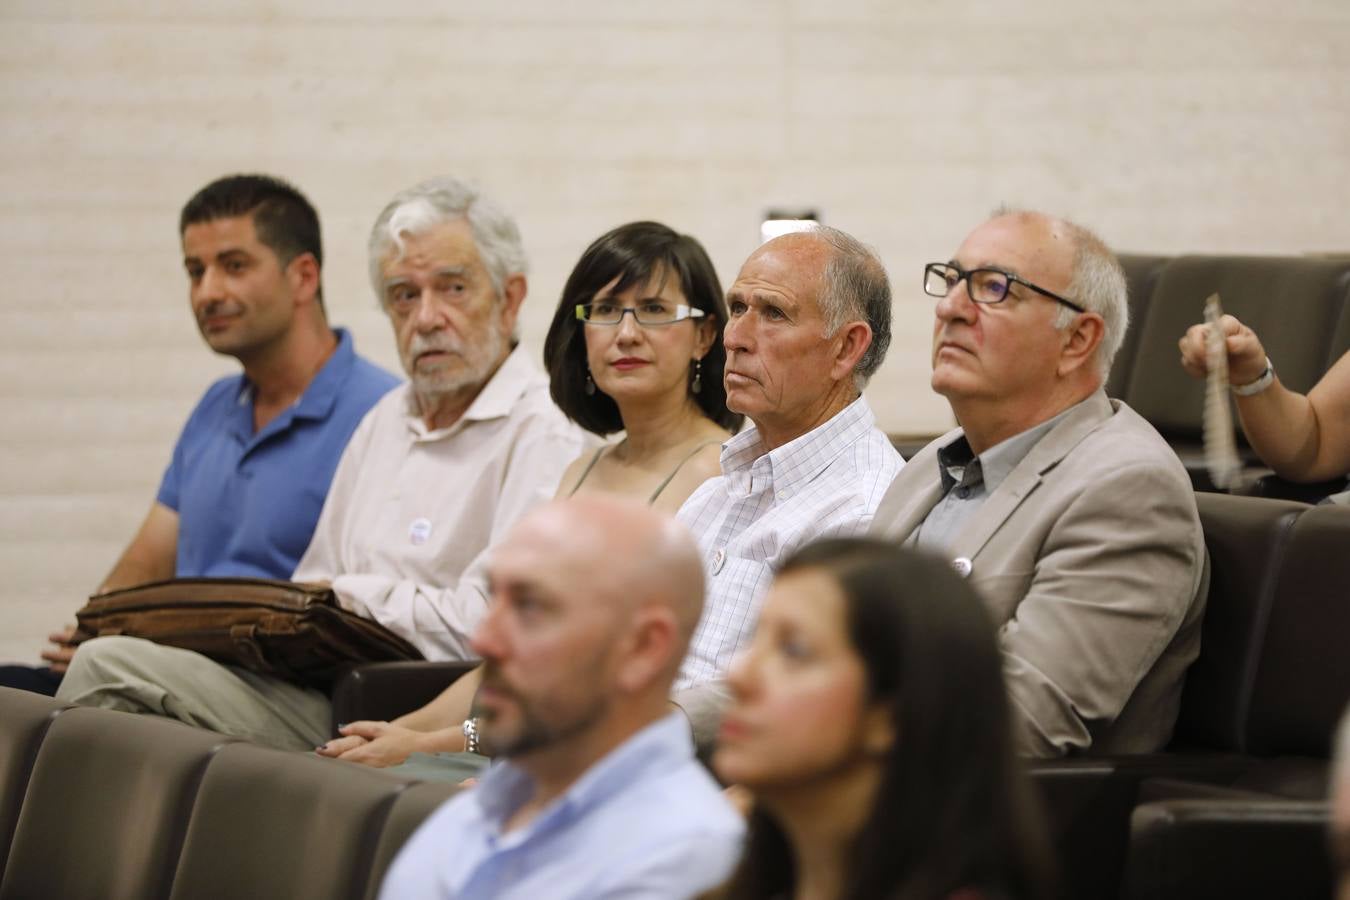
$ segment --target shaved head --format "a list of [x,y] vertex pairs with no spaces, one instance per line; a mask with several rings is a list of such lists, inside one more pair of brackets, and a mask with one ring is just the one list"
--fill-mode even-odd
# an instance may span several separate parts
[[590,602],[606,610],[606,615],[617,622],[630,616],[646,604],[666,605],[674,614],[686,645],[701,615],[704,592],[704,576],[696,543],[683,524],[646,506],[617,496],[585,495],[543,505],[524,517],[503,542],[502,554],[520,548],[589,587]]
[[488,567],[492,601],[471,642],[484,661],[477,702],[483,746],[528,765],[545,767],[562,756],[594,758],[581,747],[601,752],[668,712],[668,696],[702,611],[704,579],[696,544],[681,524],[644,506],[612,496],[587,495],[543,505],[523,517],[493,551]]

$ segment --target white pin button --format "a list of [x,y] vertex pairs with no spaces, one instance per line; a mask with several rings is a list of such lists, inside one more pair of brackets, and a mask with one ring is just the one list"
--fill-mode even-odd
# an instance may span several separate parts
[[953,559],[951,564],[954,571],[963,578],[968,577],[972,570],[972,563],[970,559],[965,557],[958,557]]
[[719,573],[725,561],[725,551],[721,548],[717,548],[712,555],[712,570],[714,574]]
[[411,543],[415,546],[419,546],[425,543],[431,535],[432,529],[432,524],[428,518],[417,518],[411,524],[409,530],[409,538]]

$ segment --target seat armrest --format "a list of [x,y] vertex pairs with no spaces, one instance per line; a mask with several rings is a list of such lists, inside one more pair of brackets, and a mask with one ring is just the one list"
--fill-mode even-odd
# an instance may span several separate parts
[[476,667],[478,662],[429,662],[419,661],[368,664],[355,667],[339,678],[332,692],[332,731],[336,736],[338,724],[363,720],[389,721],[423,706],[437,696],[462,675]]
[[1252,761],[1235,755],[1199,753],[1164,753],[1147,755],[1028,761],[1028,770],[1043,806],[1052,844],[1057,848],[1066,898],[1116,898],[1125,864],[1130,817],[1139,797],[1142,784],[1152,779],[1171,778],[1197,782],[1228,784],[1246,771]]
[[1138,805],[1156,802],[1179,800],[1246,800],[1253,801],[1287,799],[1236,785],[1228,785],[1209,782],[1199,782],[1167,777],[1145,779],[1140,783],[1136,801]]
[[1344,477],[1313,483],[1299,483],[1288,481],[1273,473],[1260,478],[1242,492],[1247,495],[1315,504],[1330,495],[1346,490],[1348,480]]
[[1333,888],[1326,838],[1328,807],[1324,802],[1269,799],[1177,799],[1142,804],[1132,813],[1130,844],[1123,896],[1131,900],[1175,900],[1198,897],[1223,897],[1227,900],[1279,897],[1330,897]]

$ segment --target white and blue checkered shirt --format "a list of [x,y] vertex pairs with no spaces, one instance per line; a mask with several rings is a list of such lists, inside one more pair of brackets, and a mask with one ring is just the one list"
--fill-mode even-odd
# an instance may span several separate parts
[[722,677],[736,652],[749,640],[757,620],[759,607],[778,564],[802,545],[821,537],[856,535],[867,531],[879,502],[904,462],[883,432],[876,427],[874,415],[861,396],[833,418],[804,435],[764,455],[757,429],[752,426],[725,443],[721,456],[722,475],[701,484],[676,515],[696,536],[704,564],[707,590],[703,614],[674,689],[679,691]]

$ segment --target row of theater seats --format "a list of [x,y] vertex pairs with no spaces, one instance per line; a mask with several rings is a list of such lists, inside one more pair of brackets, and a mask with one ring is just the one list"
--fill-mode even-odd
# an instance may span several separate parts
[[0,688],[0,898],[7,900],[155,900],[159,898],[275,898],[289,900],[360,900],[374,896],[393,855],[426,816],[457,789],[449,784],[415,782],[356,765],[268,749],[162,719],[86,708],[70,708],[46,697]]
[[1329,761],[1336,725],[1350,698],[1350,508],[1200,492],[1197,496],[1211,562],[1212,575],[1199,658],[1188,674],[1174,740],[1165,753],[1133,757],[1071,759],[1035,764],[1032,775],[1042,790],[1073,898],[1197,898],[1330,897],[1332,879],[1326,839]]
[[[1126,255],[1121,257],[1129,287],[1131,323],[1106,385],[1108,395],[1125,401],[1158,429],[1187,465],[1198,490],[1212,489],[1202,462],[1203,383],[1186,375],[1179,365],[1178,340],[1188,327],[1202,321],[1204,299],[1219,292],[1224,309],[1256,330],[1284,385],[1304,393],[1350,348],[1350,256],[1188,256]],[[1305,491],[1271,482],[1262,489],[1303,498],[1331,492],[1331,488]],[[1262,467],[1236,427],[1237,444],[1254,470]]]
[[[1350,698],[1350,552],[1350,507],[1317,507],[1270,499],[1197,494],[1213,571],[1200,655],[1187,678],[1175,740],[1167,752],[1147,756],[1073,759],[1036,764],[1032,773],[1044,799],[1072,898],[1327,897],[1331,878],[1325,848],[1328,760],[1335,724]],[[408,781],[375,770],[255,746],[159,719],[63,706],[45,697],[0,689],[0,898],[180,898],[215,897],[358,898],[372,896],[392,856],[421,820],[455,790],[451,785]],[[389,718],[449,683],[465,666],[397,664],[356,669],[336,690],[338,719]]]

